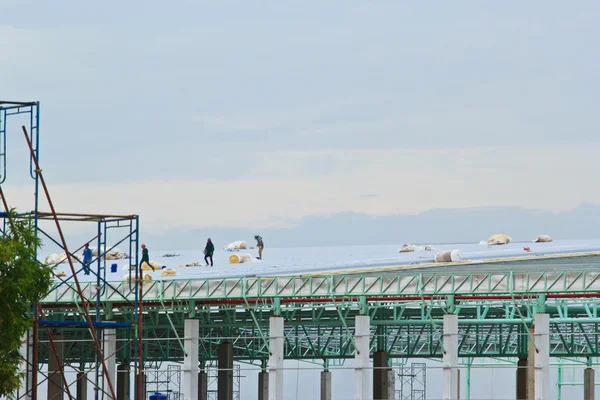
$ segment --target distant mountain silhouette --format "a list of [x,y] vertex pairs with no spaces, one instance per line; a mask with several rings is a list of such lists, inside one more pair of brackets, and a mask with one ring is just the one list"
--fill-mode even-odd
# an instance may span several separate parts
[[506,233],[516,241],[522,240],[530,241],[540,234],[547,234],[556,239],[600,238],[600,206],[589,203],[584,203],[574,209],[556,213],[545,210],[535,210],[516,207],[488,207],[461,209],[433,209],[417,215],[399,215],[377,216],[349,212],[330,215],[319,215],[309,216],[292,222],[293,228],[279,229],[255,227],[257,229],[209,227],[189,230],[179,229],[170,231],[157,235],[142,232],[142,239],[147,243],[152,243],[153,249],[171,249],[175,250],[203,248],[206,238],[211,237],[217,248],[236,240],[245,240],[253,244],[253,235],[260,234],[264,239],[266,246],[282,247],[356,245],[419,243],[449,243],[478,242],[486,239],[493,233]]

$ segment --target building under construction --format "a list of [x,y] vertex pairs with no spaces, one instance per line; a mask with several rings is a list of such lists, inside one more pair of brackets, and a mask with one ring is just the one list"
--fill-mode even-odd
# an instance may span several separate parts
[[[426,399],[426,369],[419,359],[441,360],[443,399],[471,399],[471,370],[499,363],[505,368],[514,368],[515,390],[507,398],[549,400],[553,389],[559,399],[563,385],[581,385],[583,399],[594,399],[595,373],[599,354],[600,246],[562,252],[558,245],[530,246],[516,256],[466,258],[460,261],[373,262],[368,266],[324,268],[317,272],[280,275],[267,272],[253,276],[197,278],[184,274],[145,281],[137,267],[131,270],[131,279],[113,279],[106,254],[117,245],[128,250],[125,264],[137,266],[140,222],[137,215],[106,215],[57,212],[39,162],[39,103],[0,102],[0,151],[1,185],[11,176],[6,170],[7,140],[26,140],[30,153],[30,175],[35,189],[32,208],[19,216],[31,220],[41,238],[61,248],[67,254],[69,275],[55,278],[55,285],[44,300],[32,306],[33,328],[23,340],[23,384],[15,399],[38,399],[42,394],[49,399],[148,399],[160,391],[162,398],[234,400],[239,397],[278,400],[292,397],[284,391],[287,360],[300,360],[320,366],[320,399],[331,400],[336,369],[351,368],[353,392],[356,400]],[[99,250],[93,261],[92,279],[79,280],[81,243],[67,244],[60,224],[67,221],[93,225],[96,234],[87,241],[96,243]],[[247,394],[240,387],[240,365],[257,365],[258,393]],[[7,130],[7,119],[18,116],[26,120],[20,131]],[[581,371],[582,379],[566,380],[563,371],[573,368]],[[51,210],[38,210],[39,199],[45,198]],[[9,193],[1,192],[6,212],[10,203]],[[554,382],[550,377],[551,366],[560,372]]]

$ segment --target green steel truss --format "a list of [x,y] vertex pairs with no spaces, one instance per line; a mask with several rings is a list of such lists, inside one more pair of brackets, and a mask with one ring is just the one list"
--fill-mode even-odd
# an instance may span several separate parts
[[[547,271],[521,272],[400,273],[375,275],[342,275],[298,277],[163,280],[144,285],[144,355],[146,363],[179,362],[183,359],[182,343],[184,320],[190,318],[200,319],[200,359],[204,362],[217,360],[217,345],[225,340],[233,343],[236,361],[256,362],[268,359],[269,317],[279,315],[285,319],[285,358],[321,362],[325,360],[341,362],[354,356],[354,320],[357,315],[368,314],[371,318],[372,350],[386,350],[391,358],[441,358],[443,353],[441,338],[443,315],[450,313],[459,315],[459,356],[469,358],[513,358],[526,356],[530,329],[535,313],[543,312],[550,314],[551,356],[576,358],[600,356],[599,340],[600,270],[554,270]],[[128,300],[131,295],[128,283],[116,282],[105,288],[99,309],[91,308],[92,313],[100,312],[100,320],[133,323],[134,312]],[[82,321],[78,298],[64,285],[43,302],[47,320]],[[88,336],[80,327],[53,327],[69,340],[65,353],[70,362],[93,362],[94,352],[91,342],[86,342]],[[118,360],[131,361],[136,355],[130,340],[135,336],[135,327],[118,329]],[[41,345],[42,361],[47,358],[47,346]],[[84,291],[94,291],[93,285],[85,285]]]

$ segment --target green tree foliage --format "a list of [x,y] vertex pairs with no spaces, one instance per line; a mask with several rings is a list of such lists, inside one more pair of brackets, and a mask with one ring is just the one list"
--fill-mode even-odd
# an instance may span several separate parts
[[21,376],[19,372],[20,357],[18,352],[23,336],[32,326],[33,321],[31,311],[31,305],[43,298],[49,291],[52,281],[52,268],[37,261],[35,255],[41,244],[29,220],[16,218],[15,210],[11,210],[7,225],[7,231],[3,236],[0,231],[0,396],[10,396],[19,386],[19,380]]

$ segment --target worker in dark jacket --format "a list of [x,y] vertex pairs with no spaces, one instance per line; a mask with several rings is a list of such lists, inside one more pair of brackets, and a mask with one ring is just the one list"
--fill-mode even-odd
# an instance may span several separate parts
[[153,272],[155,270],[153,266],[150,263],[148,250],[145,244],[143,244],[141,245],[142,251],[142,256],[141,261],[139,267],[141,272],[142,270],[142,266],[145,261],[149,267],[152,268]]
[[204,257],[206,264],[207,268],[209,266],[208,261],[209,257],[210,259],[210,265],[212,268],[213,264],[213,256],[215,248],[210,238],[208,238],[204,251],[205,257]]
[[257,242],[258,254],[259,254],[258,259],[261,260],[262,260],[262,254],[264,247],[264,245],[262,237],[258,235],[255,235],[254,237]]

